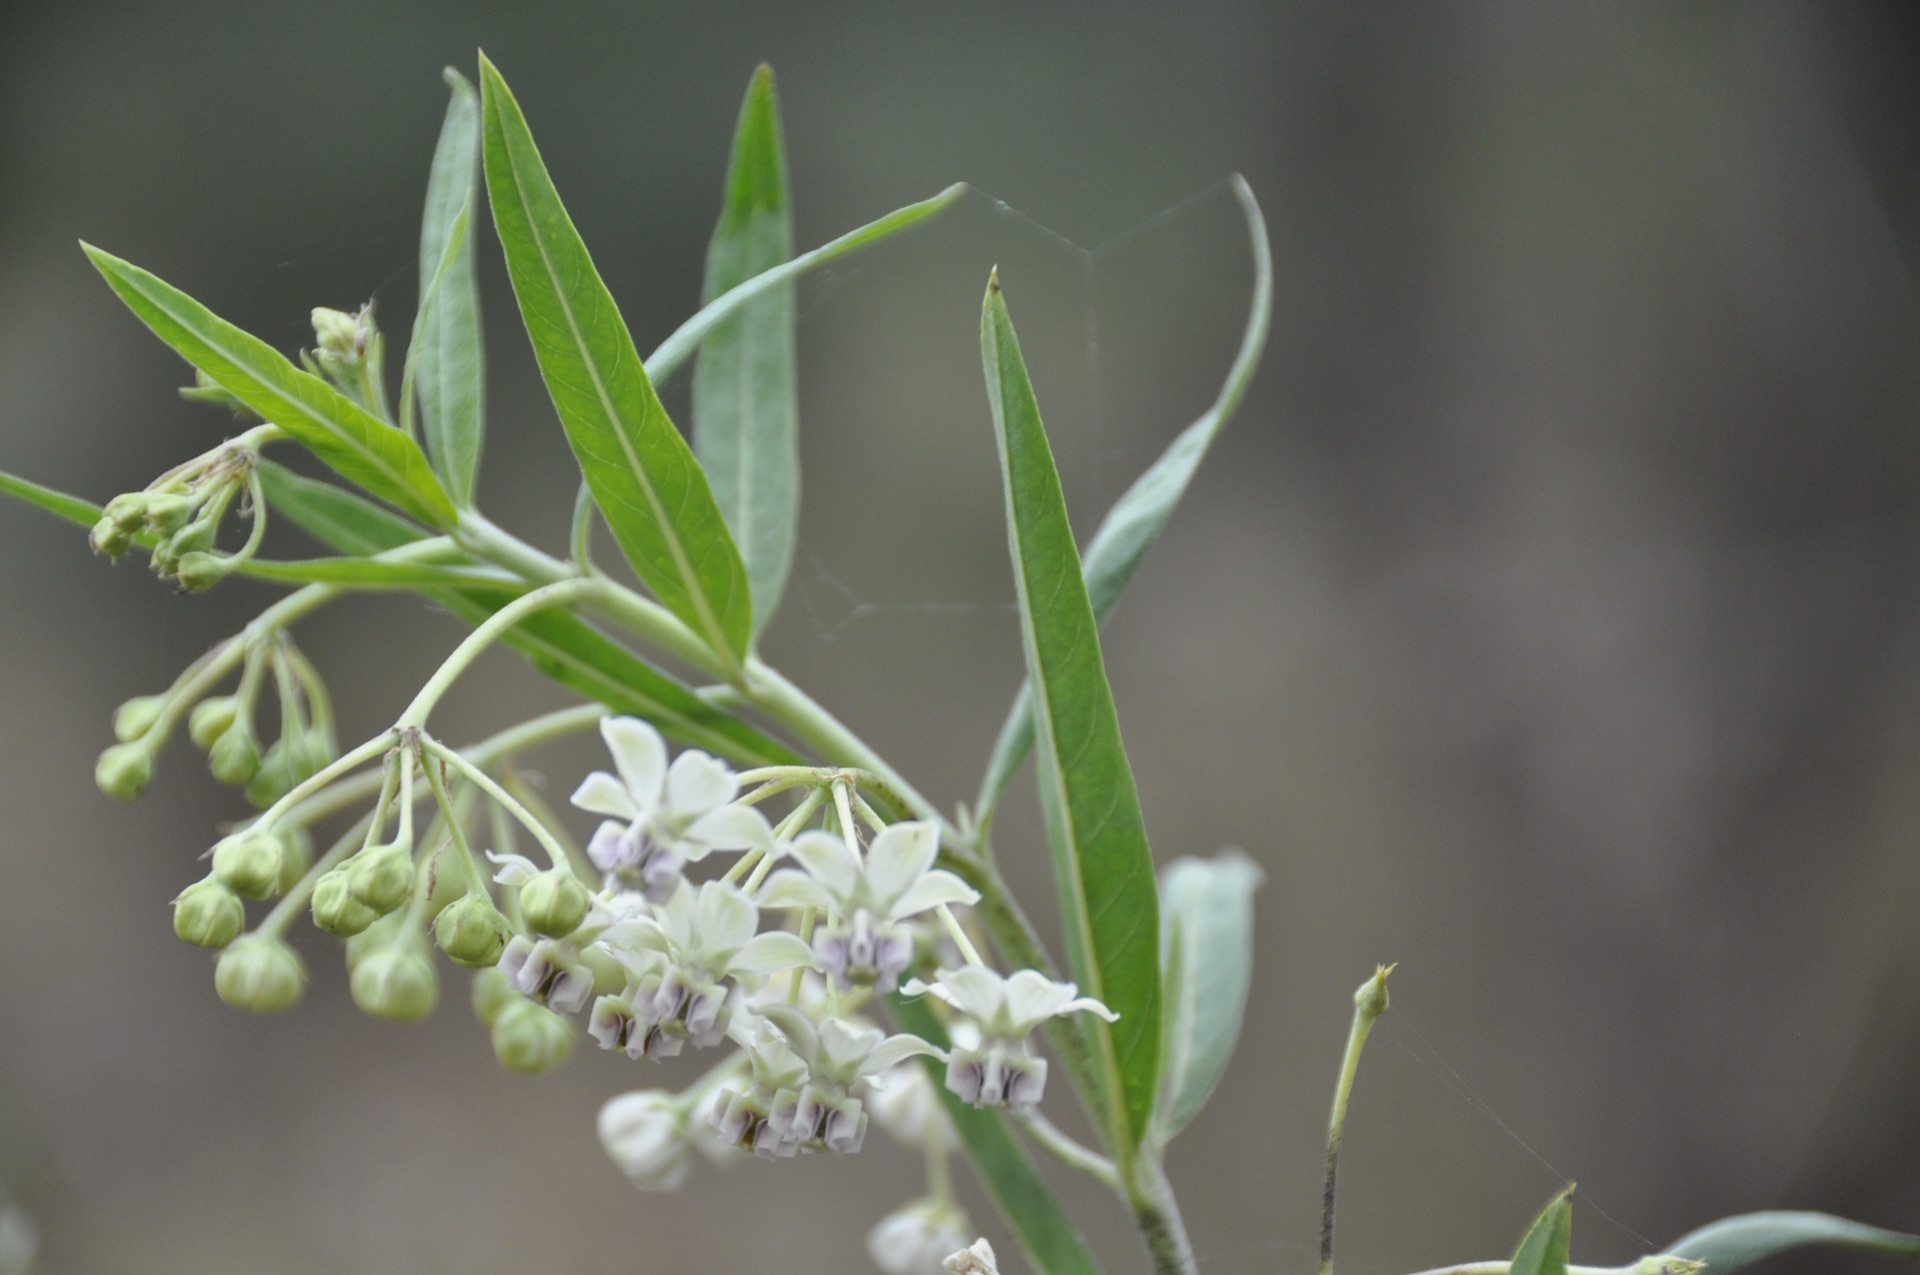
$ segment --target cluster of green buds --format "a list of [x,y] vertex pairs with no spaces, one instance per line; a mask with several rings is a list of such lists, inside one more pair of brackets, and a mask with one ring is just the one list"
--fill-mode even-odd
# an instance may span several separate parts
[[[117,709],[112,723],[117,743],[103,752],[96,767],[96,782],[104,794],[123,800],[136,797],[150,780],[155,757],[184,716],[191,741],[207,755],[210,773],[221,783],[243,788],[252,805],[264,809],[333,761],[338,752],[330,697],[320,673],[282,630],[249,631],[220,644],[184,671],[165,693],[133,697]],[[263,684],[270,673],[276,686],[278,736],[263,751],[256,722]],[[230,694],[208,695],[238,665],[237,688]]]
[[[98,553],[116,559],[138,543],[149,547],[153,571],[190,592],[205,591],[253,558],[266,531],[265,503],[256,471],[257,446],[274,427],[262,426],[207,452],[160,476],[141,491],[120,494],[108,503],[91,533],[91,544]],[[218,551],[215,542],[221,522],[234,507],[250,524],[248,538],[240,549],[231,553]]]
[[310,314],[316,341],[314,350],[302,352],[302,361],[310,372],[327,380],[363,408],[384,420],[389,418],[384,387],[384,340],[375,322],[371,300],[351,313],[324,307],[315,307]]

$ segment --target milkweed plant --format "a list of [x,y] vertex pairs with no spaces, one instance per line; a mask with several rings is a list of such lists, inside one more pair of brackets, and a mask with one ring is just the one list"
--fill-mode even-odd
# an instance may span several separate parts
[[[972,804],[949,815],[755,649],[791,570],[799,504],[794,287],[801,274],[933,218],[964,192],[959,184],[796,256],[773,77],[754,74],[739,119],[699,309],[644,360],[554,187],[518,102],[484,56],[477,90],[457,72],[426,186],[417,308],[391,402],[386,340],[371,311],[313,310],[314,345],[291,360],[152,273],[88,244],[84,252],[131,311],[196,370],[185,395],[257,424],[102,506],[1,474],[5,492],[89,528],[93,550],[112,559],[140,550],[160,578],[195,593],[238,573],[291,590],[157,692],[121,705],[95,776],[107,796],[134,799],[180,728],[258,812],[212,846],[208,873],[173,900],[177,936],[215,952],[214,989],[231,1007],[277,1013],[300,1001],[307,972],[286,934],[305,921],[342,940],[353,1001],[369,1015],[409,1023],[434,1011],[445,960],[473,972],[470,1002],[504,1068],[536,1074],[563,1064],[581,1038],[649,1067],[690,1051],[712,1064],[686,1089],[641,1088],[606,1102],[596,1130],[609,1159],[642,1191],[686,1190],[696,1162],[863,1154],[877,1129],[925,1157],[926,1190],[876,1220],[866,1247],[890,1275],[1008,1271],[952,1192],[951,1159],[966,1157],[1028,1265],[1044,1275],[1086,1275],[1100,1269],[1033,1158],[1048,1154],[1119,1196],[1157,1273],[1197,1270],[1163,1152],[1203,1108],[1233,1054],[1249,989],[1258,867],[1240,852],[1154,864],[1097,634],[1249,384],[1268,334],[1273,272],[1262,214],[1246,182],[1231,181],[1249,233],[1255,277],[1244,339],[1216,401],[1131,485],[1080,549],[999,278],[987,281],[980,340],[1027,669]],[[490,212],[524,326],[582,477],[568,558],[553,557],[491,521],[473,502],[486,416],[474,222]],[[301,619],[358,591],[413,591],[473,626],[386,729],[342,749],[320,669],[292,637]],[[1824,1242],[1920,1254],[1920,1239],[1812,1213],[1767,1213],[1721,1220],[1622,1270],[1647,1275],[1730,1270],[1787,1247]],[[434,708],[480,653],[502,642],[583,701],[457,746],[433,732]],[[1065,938],[1064,960],[1047,951],[1001,874],[991,836],[1003,791],[1032,754]],[[604,741],[608,768],[581,777],[570,803],[603,821],[579,846],[515,765],[530,748],[590,730]],[[1364,1041],[1388,1002],[1384,967],[1361,983],[1330,1120],[1319,1270],[1330,1273],[1340,1131]],[[1511,1259],[1449,1267],[1463,1275],[1563,1275],[1569,1267],[1570,1198],[1561,1194],[1531,1226]],[[282,517],[327,548],[328,556],[273,562],[258,555],[269,517]],[[691,443],[668,417],[653,386],[692,362]],[[643,590],[603,572],[589,550],[602,522]],[[341,481],[305,478],[267,455],[304,446]],[[1077,1100],[1093,1140],[1070,1137],[1047,1112]]]

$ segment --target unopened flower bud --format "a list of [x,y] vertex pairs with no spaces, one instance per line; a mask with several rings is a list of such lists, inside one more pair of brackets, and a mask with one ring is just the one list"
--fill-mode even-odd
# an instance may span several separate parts
[[141,741],[114,745],[105,750],[97,761],[95,775],[96,785],[103,794],[118,800],[130,800],[140,795],[151,778],[153,763],[151,750]]
[[237,566],[236,560],[228,556],[215,554],[201,550],[192,550],[181,553],[171,573],[182,588],[191,593],[204,592],[233,572]]
[[275,889],[276,894],[288,894],[307,874],[313,864],[313,851],[311,835],[305,827],[295,825],[276,828],[275,835],[280,839],[282,850],[281,873]]
[[337,937],[348,938],[363,932],[379,918],[376,912],[353,896],[349,887],[346,871],[336,868],[322,875],[315,885],[311,901],[311,909],[315,925],[322,930]]
[[111,499],[103,510],[103,517],[130,535],[137,531],[145,521],[148,501],[145,493],[124,493]]
[[414,867],[409,848],[397,842],[364,849],[347,864],[348,885],[355,899],[382,915],[392,912],[409,899],[414,881]]
[[617,1096],[604,1104],[598,1116],[597,1130],[604,1149],[617,1167],[641,1190],[656,1191],[674,1190],[684,1182],[691,1165],[688,1112],[678,1095],[658,1090],[633,1092]]
[[261,756],[257,740],[249,723],[242,720],[236,720],[215,740],[209,754],[209,771],[218,782],[235,786],[243,786],[249,783],[260,768]]
[[869,1255],[878,1267],[890,1275],[945,1275],[943,1259],[966,1246],[971,1227],[964,1213],[954,1206],[928,1199],[911,1203],[887,1215],[869,1233],[866,1244]]
[[222,951],[215,970],[216,990],[223,1001],[233,1007],[264,1013],[283,1011],[296,1003],[303,992],[306,976],[303,963],[293,949],[277,938],[256,934],[238,939]]
[[217,529],[215,522],[201,518],[174,533],[166,543],[175,561],[167,574],[177,573],[187,558],[196,553],[203,553],[212,547]]
[[236,721],[238,714],[238,699],[234,696],[214,696],[201,701],[193,708],[188,721],[188,733],[193,743],[203,751],[210,751],[218,740]]
[[471,991],[471,1004],[476,1017],[482,1024],[491,1027],[506,1007],[521,998],[504,972],[496,968],[479,971],[474,978]]
[[949,1275],[999,1275],[996,1255],[989,1241],[982,1236],[965,1248],[950,1255],[942,1263],[942,1271]]
[[170,492],[152,494],[146,497],[143,512],[146,523],[154,532],[163,536],[171,535],[187,525],[196,508],[196,502],[184,495]]
[[564,937],[578,927],[585,918],[590,907],[590,897],[586,888],[567,866],[562,865],[540,873],[525,882],[520,888],[519,905],[527,925],[537,932],[554,937]]
[[565,1018],[544,1007],[522,998],[503,1006],[492,1023],[492,1040],[498,1061],[508,1070],[526,1074],[540,1074],[564,1063],[573,1048],[573,1027]]
[[365,357],[369,326],[366,310],[353,314],[325,307],[315,307],[310,314],[318,348],[316,352],[323,365],[333,370],[344,364],[355,364]]
[[430,957],[417,937],[410,937],[376,948],[364,954],[353,967],[349,986],[355,1003],[367,1014],[403,1022],[417,1021],[429,1015],[437,1001],[438,979]]
[[130,743],[144,735],[150,730],[171,702],[171,697],[167,695],[136,696],[120,705],[114,713],[112,725],[116,739],[122,743]]
[[264,899],[273,896],[281,877],[283,853],[279,840],[268,832],[242,832],[226,838],[216,846],[212,858],[214,875],[233,892],[245,898]]
[[210,877],[190,885],[174,902],[174,928],[178,937],[197,946],[216,949],[225,947],[237,937],[244,924],[244,907],[236,894],[216,878]]
[[1356,1008],[1361,1016],[1370,1021],[1379,1017],[1386,1012],[1388,1005],[1387,979],[1394,967],[1390,965],[1377,967],[1375,974],[1358,988],[1354,997]]
[[133,543],[132,535],[109,518],[102,517],[89,532],[89,543],[96,553],[116,559],[125,553]]
[[265,751],[253,776],[246,785],[245,794],[249,802],[261,810],[272,806],[294,786],[295,781],[291,776],[284,739],[277,741]]
[[507,920],[484,894],[468,893],[442,910],[436,919],[434,928],[437,945],[457,964],[471,968],[493,966],[499,959],[510,933]]

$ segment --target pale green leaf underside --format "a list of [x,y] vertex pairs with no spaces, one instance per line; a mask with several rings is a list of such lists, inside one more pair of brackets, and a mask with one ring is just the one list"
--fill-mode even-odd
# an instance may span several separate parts
[[380,421],[320,379],[300,369],[267,344],[218,317],[194,299],[142,269],[90,245],[82,246],[118,296],[165,342],[260,417],[301,442],[342,475],[378,497],[438,528],[450,527],[458,516],[416,442],[404,433]]
[[[1271,251],[1262,214],[1245,179],[1235,176],[1231,186],[1247,220],[1254,265],[1254,285],[1251,306],[1241,346],[1213,405],[1184,430],[1111,508],[1089,545],[1083,562],[1087,589],[1096,618],[1104,626],[1125,587],[1185,493],[1213,441],[1236,410],[1258,366],[1270,327],[1273,286]],[[977,819],[984,827],[1005,788],[1033,745],[1030,686],[1022,685],[998,736],[975,808]]]
[[745,569],[699,464],[661,406],[616,306],[556,192],[523,117],[499,72],[483,58],[481,65],[485,173],[494,218],[519,306],[553,402],[598,507],[630,563],[653,594],[725,660],[742,659],[750,637],[753,613]]
[[479,168],[479,98],[471,84],[450,67],[445,73],[451,96],[430,169],[420,241],[420,290],[422,314],[408,357],[415,363],[415,386],[431,462],[454,501],[461,506],[471,505],[484,433],[484,362],[473,234],[453,238],[455,222],[475,199]]
[[1098,634],[1055,465],[1014,330],[996,279],[990,284],[982,316],[983,360],[1003,475],[1011,553],[1029,678],[1033,686],[1039,784],[1075,980],[1120,1015],[1117,1023],[1089,1022],[1107,1079],[1106,1105],[1119,1155],[1124,1156],[1144,1136],[1158,1084],[1161,1040],[1157,894],[1149,845],[1100,650]]
[[[789,572],[798,529],[800,487],[795,372],[794,286],[790,281],[757,297],[713,330],[702,345],[692,386],[693,445],[743,559],[753,601],[755,632],[762,628],[775,611]],[[709,245],[702,301],[709,303],[751,278],[788,261],[792,254],[791,210],[777,105],[770,68],[762,66],[752,79],[735,134],[722,213]]]
[[[946,1091],[937,1059],[922,1060],[985,1187],[994,1198],[1038,1275],[1098,1275],[1099,1269],[1072,1220],[1015,1139],[999,1111],[975,1108]],[[945,1048],[949,1042],[925,1000],[893,996],[891,1001],[899,1027]]]
[[1567,1275],[1570,1250],[1571,1212],[1571,1190],[1556,1197],[1537,1219],[1524,1237],[1512,1260],[1508,1275]]
[[1719,1275],[1790,1249],[1818,1245],[1870,1250],[1897,1256],[1920,1257],[1920,1236],[1875,1227],[1820,1212],[1782,1211],[1747,1214],[1725,1218],[1694,1231],[1665,1249],[1666,1254],[1707,1262],[1709,1275]]
[[1154,1119],[1153,1137],[1163,1144],[1181,1131],[1203,1108],[1227,1067],[1236,1046],[1251,978],[1254,934],[1254,895],[1264,877],[1258,866],[1242,852],[1227,849],[1213,859],[1181,858],[1160,874],[1163,1011],[1166,1021],[1161,1088]]

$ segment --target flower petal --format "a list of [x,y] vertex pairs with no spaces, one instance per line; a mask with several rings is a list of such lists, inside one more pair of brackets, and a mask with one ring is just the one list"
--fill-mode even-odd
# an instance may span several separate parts
[[782,869],[772,873],[760,889],[756,901],[760,908],[795,908],[814,907],[824,910],[834,906],[833,899],[811,875],[795,869]]
[[1023,1034],[1037,1023],[1062,1013],[1077,995],[1075,984],[1056,982],[1031,969],[1024,969],[1016,972],[1007,979],[1005,995],[1006,1015],[1017,1034]]
[[800,1010],[782,1005],[771,1005],[762,1010],[763,1017],[775,1027],[793,1053],[810,1066],[820,1053],[818,1033],[811,1020]]
[[902,920],[919,914],[941,904],[960,904],[971,905],[978,902],[980,896],[975,890],[953,873],[936,869],[925,874],[894,901],[888,913],[889,920]]
[[938,849],[938,828],[930,821],[912,821],[892,824],[877,835],[868,848],[864,875],[874,903],[883,912],[925,874],[932,864]]
[[772,830],[764,815],[755,807],[727,804],[702,815],[681,836],[682,851],[690,861],[696,861],[710,851],[771,850],[773,845]]
[[859,1073],[859,1066],[886,1037],[879,1029],[861,1021],[834,1017],[823,1020],[819,1026],[821,1070],[830,1078],[849,1084]]
[[657,730],[641,719],[630,717],[609,717],[601,721],[601,732],[624,785],[637,805],[650,810],[659,804],[667,768],[667,752],[665,743]]
[[572,795],[571,802],[576,807],[590,812],[628,821],[635,820],[639,813],[625,785],[612,775],[600,770],[589,774]]
[[506,885],[518,885],[539,874],[538,866],[527,857],[516,854],[496,854],[489,849],[486,853],[487,859],[498,867],[493,879],[496,883]]
[[860,1068],[860,1074],[866,1076],[882,1075],[904,1060],[916,1056],[931,1056],[946,1060],[947,1052],[917,1036],[902,1033],[889,1037],[872,1050]]
[[668,818],[676,822],[694,819],[731,801],[739,787],[734,773],[728,766],[703,752],[691,749],[681,753],[674,761],[666,776],[664,807]]
[[694,921],[698,947],[705,953],[718,957],[735,952],[752,937],[758,925],[758,909],[737,887],[718,881],[708,881],[699,887]]
[[1110,1023],[1119,1021],[1120,1014],[1110,1009],[1103,1002],[1091,997],[1079,997],[1067,1003],[1058,1013],[1064,1014],[1079,1011],[1086,1011],[1096,1013]]
[[729,973],[764,975],[800,967],[814,967],[815,961],[811,948],[796,935],[785,931],[771,931],[753,937],[735,952],[729,964]]
[[994,971],[974,966],[967,966],[957,970],[939,970],[936,981],[949,993],[944,999],[985,1024],[997,1017],[1005,1005],[1007,990],[1006,981]]
[[666,902],[659,907],[658,914],[663,927],[675,945],[687,949],[694,944],[696,932],[696,903],[693,887],[682,878],[675,885]]
[[808,831],[793,839],[788,852],[805,867],[831,894],[844,903],[852,898],[860,878],[861,866],[843,840],[835,835],[819,831]]

